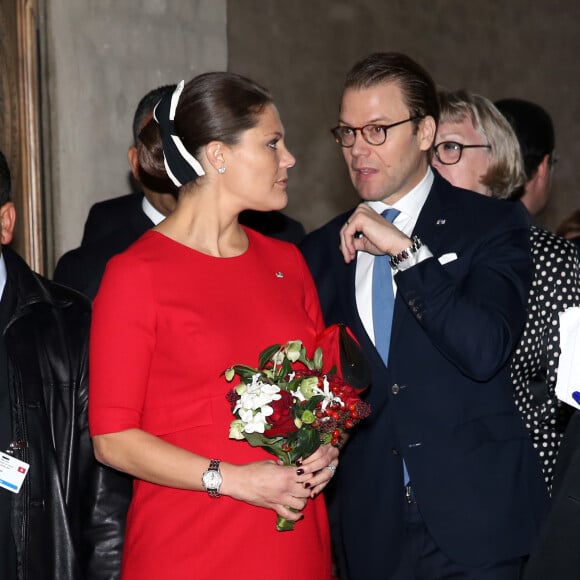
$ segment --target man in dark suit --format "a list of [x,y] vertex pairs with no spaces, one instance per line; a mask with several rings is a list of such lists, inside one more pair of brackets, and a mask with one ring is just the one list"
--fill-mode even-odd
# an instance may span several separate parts
[[306,237],[301,246],[318,287],[326,323],[344,322],[351,327],[368,355],[373,375],[367,397],[373,415],[353,434],[343,451],[330,504],[333,543],[341,578],[351,580],[437,580],[449,578],[488,580],[517,580],[541,521],[547,498],[538,463],[525,428],[515,408],[509,374],[509,358],[522,329],[531,274],[528,218],[523,208],[453,187],[428,166],[439,114],[435,84],[425,70],[405,55],[379,52],[359,61],[348,74],[343,92],[338,126],[332,131],[343,152],[354,186],[364,202]]
[[[133,142],[128,151],[128,159],[133,180],[142,191],[110,199],[94,204],[90,210],[84,229],[81,246],[64,254],[58,261],[53,277],[55,281],[76,289],[92,299],[96,296],[107,263],[110,258],[126,249],[150,228],[158,224],[174,209],[177,202],[175,194],[155,191],[140,183],[138,165],[137,150],[140,132],[152,117],[154,108],[164,94],[175,89],[175,85],[168,85],[154,89],[142,98],[137,107],[133,122]],[[247,211],[241,214],[240,219],[241,223],[266,235],[297,244],[303,239],[305,232],[303,225],[299,222],[278,211],[265,212]]]
[[134,182],[139,185],[142,191],[97,203],[91,209],[85,225],[81,246],[64,254],[58,261],[53,277],[55,281],[73,288],[93,299],[97,292],[108,260],[113,256],[123,251],[149,229],[161,222],[176,206],[175,194],[158,192],[142,186],[139,181],[137,151],[140,132],[152,117],[154,108],[164,94],[175,89],[175,85],[165,85],[152,90],[141,99],[135,111],[133,122],[133,142],[128,151],[128,160]]

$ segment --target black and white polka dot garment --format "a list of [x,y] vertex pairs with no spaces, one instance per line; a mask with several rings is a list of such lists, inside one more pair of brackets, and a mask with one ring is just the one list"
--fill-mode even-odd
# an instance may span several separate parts
[[570,242],[536,226],[531,226],[531,246],[534,275],[528,301],[528,316],[522,336],[512,358],[511,373],[516,404],[530,433],[534,447],[539,454],[545,479],[550,490],[554,465],[562,435],[557,426],[557,420],[563,404],[556,398],[555,389],[559,354],[559,313],[572,306],[580,306],[580,259],[577,248]]

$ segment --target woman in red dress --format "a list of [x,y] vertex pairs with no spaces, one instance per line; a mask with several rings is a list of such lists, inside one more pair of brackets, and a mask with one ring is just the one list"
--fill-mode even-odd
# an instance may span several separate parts
[[[286,206],[288,169],[296,162],[284,144],[284,130],[269,93],[248,79],[230,73],[210,73],[198,76],[158,103],[154,118],[140,134],[139,156],[141,180],[161,191],[178,188],[178,206],[167,219],[109,262],[94,308],[90,360],[90,427],[98,460],[135,477],[134,494],[128,518],[122,569],[122,580],[227,578],[263,580],[328,580],[331,575],[329,529],[322,491],[338,463],[338,450],[325,445],[295,468],[278,465],[264,450],[228,438],[232,409],[224,396],[231,387],[221,374],[234,363],[255,364],[260,351],[272,344],[301,339],[310,352],[323,323],[316,290],[299,251],[293,245],[265,237],[238,224],[238,214],[245,209],[276,211]],[[297,522],[293,532],[275,531],[276,514]]]

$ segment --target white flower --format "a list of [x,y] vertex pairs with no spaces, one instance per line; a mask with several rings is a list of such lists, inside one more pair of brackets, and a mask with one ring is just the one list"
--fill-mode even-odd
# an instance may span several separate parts
[[230,436],[241,436],[241,432],[252,433],[264,433],[266,425],[266,418],[274,413],[270,403],[281,398],[280,392],[280,388],[276,385],[263,382],[259,373],[252,375],[252,380],[251,384],[245,384],[243,389],[236,389],[240,396],[234,408],[234,413],[239,416],[241,425],[231,425],[230,432]]
[[233,410],[234,413],[242,409],[255,411],[259,409],[263,412],[265,407],[269,406],[270,403],[281,398],[280,392],[280,388],[276,385],[265,383],[260,380],[261,375],[258,373],[252,376],[252,384],[246,384],[244,390],[240,389],[235,389],[240,396]]
[[312,389],[313,393],[317,395],[321,395],[324,397],[321,406],[323,412],[329,404],[334,402],[340,404],[338,405],[344,406],[344,403],[340,397],[334,395],[330,389],[330,385],[327,379],[326,375],[324,375],[323,380],[323,390],[316,386]]
[[[241,409],[239,413],[241,421],[244,423],[243,431],[247,433],[264,433],[266,424],[266,416],[260,411],[255,413],[250,410],[245,410]],[[270,411],[273,410],[269,407]]]

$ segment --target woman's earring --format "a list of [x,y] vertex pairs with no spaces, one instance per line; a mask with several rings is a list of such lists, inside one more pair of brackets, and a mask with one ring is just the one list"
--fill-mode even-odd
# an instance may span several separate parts
[[218,173],[220,174],[224,174],[226,171],[226,170],[225,166],[220,166],[218,169]]

